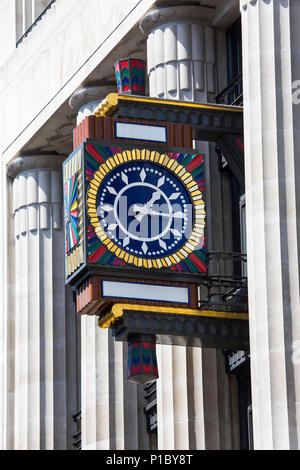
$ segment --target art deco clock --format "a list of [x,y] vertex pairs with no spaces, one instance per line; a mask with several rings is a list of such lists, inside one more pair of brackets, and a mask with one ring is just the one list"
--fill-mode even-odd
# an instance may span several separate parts
[[[197,273],[206,271],[204,234],[205,222],[205,212],[202,192],[203,188],[203,156],[196,154],[178,153],[126,145],[122,148],[113,146],[88,142],[73,157],[77,162],[66,167],[65,176],[67,183],[65,192],[66,196],[65,222],[66,226],[66,251],[70,261],[67,267],[67,274],[71,275],[86,260],[86,265],[92,265],[140,269],[157,272],[166,270],[183,273]],[[80,205],[75,198],[83,199],[83,213],[86,208],[85,223],[81,222]],[[80,225],[85,226],[86,236],[82,238],[78,235]],[[70,166],[77,169],[75,178],[70,173]],[[79,189],[78,184],[84,180],[84,184]]]

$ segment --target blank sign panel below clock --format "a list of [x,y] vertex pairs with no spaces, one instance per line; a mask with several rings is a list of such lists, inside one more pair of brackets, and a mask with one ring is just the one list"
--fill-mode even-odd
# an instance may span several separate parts
[[176,303],[189,304],[190,301],[189,296],[189,288],[185,287],[169,286],[153,284],[144,284],[127,282],[113,281],[102,280],[102,297],[117,298],[122,298],[140,300],[145,300],[161,302],[172,302]]

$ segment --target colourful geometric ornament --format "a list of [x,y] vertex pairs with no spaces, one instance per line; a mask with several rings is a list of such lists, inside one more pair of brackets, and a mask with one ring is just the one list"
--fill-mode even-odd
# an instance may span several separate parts
[[117,83],[118,93],[123,94],[139,95],[141,96],[145,95],[146,68],[146,65],[144,61],[140,59],[129,58],[127,59],[122,59],[114,64]]
[[77,245],[78,241],[78,211],[77,188],[77,179],[75,174],[65,183],[64,199],[65,209],[65,226],[66,248],[66,253],[68,253]]
[[127,375],[127,379],[132,382],[140,384],[145,384],[158,379],[158,373],[156,353],[155,337],[150,335],[136,335],[130,339],[128,343],[128,354]]

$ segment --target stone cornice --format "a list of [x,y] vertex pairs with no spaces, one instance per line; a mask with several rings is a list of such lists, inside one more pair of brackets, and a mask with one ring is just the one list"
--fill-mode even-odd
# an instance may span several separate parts
[[180,23],[189,22],[204,24],[210,25],[215,13],[215,8],[184,4],[182,5],[178,5],[169,7],[155,8],[149,11],[142,19],[140,23],[140,29],[145,35],[149,35],[153,29],[164,24],[180,22]]
[[126,304],[115,304],[111,312],[100,319],[98,324],[100,328],[111,328],[113,336],[117,337],[119,341],[127,341],[133,335],[140,332],[141,324],[143,325],[143,334],[155,335],[158,344],[188,345],[190,346],[215,347],[225,349],[230,346],[238,349],[249,348],[249,336],[248,315],[240,313],[233,313],[214,311],[203,311],[199,309],[186,309]]

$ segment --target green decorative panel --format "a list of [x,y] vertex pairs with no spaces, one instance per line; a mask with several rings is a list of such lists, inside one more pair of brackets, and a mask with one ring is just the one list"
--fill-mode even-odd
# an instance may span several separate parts
[[156,273],[166,273],[165,278],[172,278],[172,274],[180,275],[191,274],[206,274],[205,229],[205,208],[203,198],[203,178],[204,160],[203,156],[193,152],[185,153],[183,149],[164,148],[160,149],[140,144],[119,143],[104,141],[88,140],[75,151],[64,164],[64,183],[66,239],[66,281],[74,279],[80,271],[91,269],[95,272],[121,273],[142,271],[155,278]]

